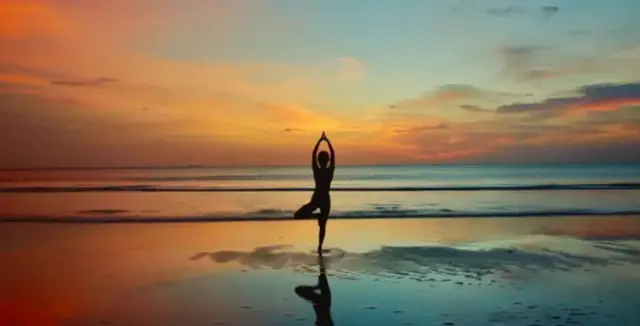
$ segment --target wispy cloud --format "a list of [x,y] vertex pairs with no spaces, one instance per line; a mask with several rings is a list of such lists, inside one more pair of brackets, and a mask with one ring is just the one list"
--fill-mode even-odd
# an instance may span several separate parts
[[518,14],[522,14],[526,12],[525,8],[520,6],[509,6],[505,7],[497,7],[487,8],[486,11],[488,14],[501,17],[510,16]]
[[444,85],[433,91],[425,93],[422,97],[418,98],[405,100],[389,105],[389,108],[396,109],[431,109],[436,108],[440,105],[447,104],[462,99],[474,97],[478,96],[484,92],[476,87],[471,85],[457,84],[450,84],[448,85]]
[[114,84],[120,81],[118,79],[105,77],[100,77],[100,78],[85,80],[52,80],[50,83],[57,86],[76,87],[102,87]]
[[472,105],[466,104],[464,105],[460,105],[459,107],[464,110],[469,112],[480,113],[485,113],[494,112],[494,110],[488,109],[483,108],[477,105]]
[[550,20],[560,9],[558,6],[552,6],[548,5],[544,6],[539,6],[534,4],[526,6],[517,5],[505,6],[485,7],[479,6],[481,7],[466,5],[468,6],[454,6],[450,8],[450,12],[454,13],[469,12],[475,12],[479,11],[494,17],[505,18],[509,18],[517,16],[524,16],[533,17],[541,13],[544,21]]
[[548,20],[559,11],[559,7],[555,6],[544,6],[543,5],[542,10],[544,17],[545,20]]
[[449,130],[450,128],[449,126],[443,123],[435,125],[432,126],[426,125],[404,129],[398,129],[394,131],[397,133],[411,133],[424,131],[433,130]]
[[549,65],[549,60],[544,60],[551,55],[551,49],[547,47],[537,46],[509,46],[501,49],[500,52],[504,65],[504,74],[519,81],[527,81],[550,78],[561,75],[562,72]]
[[40,91],[41,87],[33,85],[27,83],[9,82],[4,82],[0,81],[0,94],[5,93],[13,94],[30,93],[34,93]]
[[[555,137],[553,141],[548,141],[544,145],[533,143],[516,143],[502,147],[500,151],[493,152],[491,155],[477,158],[477,162],[482,163],[496,160],[508,163],[526,163],[530,162],[571,164],[592,163],[604,164],[605,163],[634,163],[640,161],[640,152],[636,149],[640,147],[640,141],[629,139],[607,139],[572,142],[568,142],[561,137]],[[636,137],[640,135],[640,133],[636,133]]]
[[591,80],[595,74],[618,75],[623,78],[617,80],[623,80],[636,79],[634,74],[640,66],[637,54],[631,52],[624,56],[625,50],[605,46],[598,50],[577,52],[564,50],[557,47],[534,45],[522,45],[520,46],[504,46],[498,49],[499,57],[503,63],[503,76],[516,82],[528,84],[532,82],[536,83],[552,79],[559,81],[572,79],[582,75],[582,79]]

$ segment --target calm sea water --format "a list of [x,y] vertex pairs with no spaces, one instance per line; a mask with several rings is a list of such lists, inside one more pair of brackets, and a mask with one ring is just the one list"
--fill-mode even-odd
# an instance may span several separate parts
[[[313,185],[310,167],[194,168],[25,170],[0,171],[0,219],[7,220],[118,221],[141,220],[207,220],[289,218],[296,209],[309,200]],[[577,215],[616,214],[640,214],[640,165],[439,165],[435,166],[396,166],[338,167],[332,187],[332,218],[362,217],[423,217]]]

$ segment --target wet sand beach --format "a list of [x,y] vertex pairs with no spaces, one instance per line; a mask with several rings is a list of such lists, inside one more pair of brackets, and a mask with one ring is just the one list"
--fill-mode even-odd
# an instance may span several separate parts
[[336,325],[634,325],[640,320],[640,219],[627,216],[613,217],[586,217],[339,220],[329,222],[324,259],[320,261],[314,252],[317,228],[315,221],[276,221],[200,223],[84,224],[2,223],[0,229],[0,325],[313,325],[316,317],[312,304],[296,294],[295,287],[317,284],[320,262],[324,265],[331,298],[329,311]]

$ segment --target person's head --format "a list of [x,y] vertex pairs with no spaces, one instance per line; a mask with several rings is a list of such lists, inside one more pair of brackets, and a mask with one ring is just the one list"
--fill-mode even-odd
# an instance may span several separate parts
[[329,153],[325,151],[321,151],[318,155],[318,161],[319,165],[323,168],[326,168],[328,164],[329,160]]

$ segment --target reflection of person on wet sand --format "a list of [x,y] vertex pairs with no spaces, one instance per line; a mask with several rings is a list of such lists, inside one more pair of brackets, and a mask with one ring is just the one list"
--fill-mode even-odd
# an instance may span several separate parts
[[[331,207],[331,201],[329,192],[335,169],[335,155],[334,150],[329,140],[323,131],[322,137],[317,142],[312,153],[312,166],[315,183],[315,188],[310,202],[302,206],[294,215],[295,218],[318,217],[319,233],[318,253],[322,255],[322,246],[324,241],[326,229],[326,225],[329,215]],[[330,156],[326,151],[322,151],[318,154],[320,143],[324,140],[326,141],[331,153]],[[313,213],[317,208],[321,211],[316,214]]]
[[[324,265],[324,258],[321,256],[319,257],[320,273],[318,277],[318,282],[316,286],[297,286],[295,289],[296,294],[302,298],[311,301],[316,315],[316,320],[315,325],[320,326],[330,326],[334,325],[330,312],[331,306],[331,293]],[[316,292],[317,289],[320,292]]]

